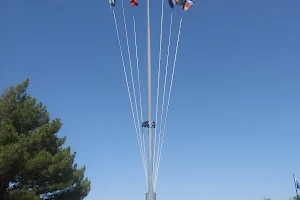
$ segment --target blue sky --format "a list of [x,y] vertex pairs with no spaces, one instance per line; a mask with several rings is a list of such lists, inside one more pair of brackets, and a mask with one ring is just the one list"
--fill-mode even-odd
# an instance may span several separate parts
[[[241,1],[237,0],[221,1],[197,0],[193,8],[184,13],[174,81],[157,186],[157,199],[171,199],[175,200],[190,199],[257,200],[267,197],[277,200],[287,199],[295,195],[292,179],[292,172],[300,177],[299,145],[300,115],[300,42],[299,37],[300,1],[290,0]],[[0,89],[16,84],[29,77],[30,83],[29,92],[47,105],[52,118],[60,117],[64,125],[59,133],[60,137],[67,136],[66,145],[70,145],[77,154],[76,162],[81,166],[87,165],[86,175],[92,182],[92,189],[86,200],[136,200],[145,198],[146,186],[127,91],[113,18],[107,1],[94,0],[86,1],[73,0],[27,1],[6,0],[0,2],[0,24],[3,31],[0,32]],[[146,17],[146,2],[140,0],[139,7],[133,9],[126,0],[125,7],[132,56],[134,56],[132,14],[136,18],[144,118],[147,118]],[[151,12],[153,81],[153,106],[155,106],[161,4],[151,1]],[[127,70],[129,72],[121,6],[121,0],[118,0],[116,10]],[[163,69],[165,65],[166,51],[171,10],[166,1],[163,40]],[[177,13],[173,20],[174,33],[172,37],[171,56],[174,56],[176,37],[179,19]],[[131,58],[135,69],[135,57]]]

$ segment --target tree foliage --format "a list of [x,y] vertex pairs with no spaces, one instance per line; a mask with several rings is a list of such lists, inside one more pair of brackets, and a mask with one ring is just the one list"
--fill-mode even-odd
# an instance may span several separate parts
[[0,199],[15,200],[38,200],[42,199],[69,200],[80,200],[87,196],[90,190],[90,181],[86,178],[84,178],[85,166],[81,168],[77,168],[77,164],[73,164],[76,152],[72,153],[70,147],[64,148],[62,146],[67,138],[58,138],[57,134],[62,126],[62,122],[57,118],[51,121],[46,107],[41,102],[37,102],[37,99],[26,93],[29,83],[28,78],[16,86],[12,86],[4,90],[0,98]]
[[297,198],[297,196],[295,196],[292,198],[293,200],[300,200],[300,196],[298,194],[298,199]]

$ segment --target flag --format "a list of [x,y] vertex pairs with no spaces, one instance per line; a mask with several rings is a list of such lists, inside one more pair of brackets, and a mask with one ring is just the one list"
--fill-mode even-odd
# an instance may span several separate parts
[[142,121],[142,127],[146,127],[149,128],[149,124],[148,121],[144,121],[143,123]]
[[296,177],[295,178],[295,187],[298,189],[300,189],[300,185]]

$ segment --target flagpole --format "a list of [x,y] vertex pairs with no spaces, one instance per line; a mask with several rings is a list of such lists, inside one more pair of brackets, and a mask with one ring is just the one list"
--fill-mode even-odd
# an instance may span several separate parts
[[296,192],[297,200],[299,200],[298,196],[297,187],[295,181],[295,177],[293,173],[293,178]]
[[150,20],[150,0],[147,0],[147,50],[148,70],[148,122],[149,126],[148,131],[148,191],[146,194],[146,200],[156,200],[156,193],[154,193],[153,188],[153,159],[152,138],[152,129],[153,125],[152,118],[152,85],[151,81],[152,77],[151,72],[151,49]]

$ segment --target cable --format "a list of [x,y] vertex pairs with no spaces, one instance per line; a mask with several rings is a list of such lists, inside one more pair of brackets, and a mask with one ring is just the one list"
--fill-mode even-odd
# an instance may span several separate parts
[[[124,5],[124,0],[122,0],[122,6],[123,14],[124,24],[126,40],[128,53],[129,63],[131,75],[131,78],[133,90],[133,94],[135,103],[136,113],[137,117],[138,125],[140,125],[140,121],[139,118],[137,105],[136,98],[135,88],[133,74],[132,66],[131,55],[129,45],[128,38],[128,34],[126,21]],[[140,138],[141,133],[140,126],[138,126],[139,134],[140,143],[141,147],[142,155],[142,161],[144,165],[145,172],[146,174],[146,165],[144,157],[142,144],[141,137]]]
[[[159,94],[160,78],[161,59],[162,40],[163,24],[163,10],[164,0],[162,0],[162,5],[161,10],[162,8],[161,14],[161,18],[160,35],[160,42],[159,53],[159,57],[158,74],[157,91],[156,108],[156,116],[155,121],[157,126],[158,122],[157,124],[158,114],[158,108]],[[154,140],[154,151],[153,155],[155,156],[156,152],[156,141],[157,129],[155,129]],[[155,169],[155,163],[154,161],[153,164],[153,169]],[[155,159],[153,160],[155,161]]]
[[[172,31],[173,14],[172,12],[171,17],[171,21],[169,31],[170,29],[169,38],[168,44],[167,61],[166,66],[165,70],[166,69],[165,73],[164,86],[163,96],[161,112],[161,122],[163,118],[164,103],[165,99],[166,85],[168,70],[167,70],[169,62],[168,60],[170,52],[170,47]],[[158,143],[158,147],[156,163],[156,170],[155,174],[157,173],[158,167],[158,160],[159,152],[160,140],[161,140],[159,136]],[[160,123],[160,134],[161,136],[161,131],[162,123]],[[155,183],[155,178],[154,181]]]
[[159,168],[160,160],[162,149],[163,142],[165,130],[167,117],[168,115],[168,110],[170,102],[171,92],[172,92],[172,88],[174,77],[175,69],[177,58],[178,49],[180,38],[182,23],[182,16],[180,20],[180,21],[178,34],[176,47],[174,59],[173,66],[172,76],[171,80],[170,89],[168,97],[168,100],[166,114],[164,123],[164,127],[162,136],[161,149],[158,151],[160,152],[159,155],[158,165],[156,173],[155,181],[154,186],[156,186],[156,184],[158,173]]
[[[116,29],[118,40],[121,56],[123,67],[125,78],[126,83],[128,92],[129,99],[132,113],[133,118],[136,131],[139,147],[141,155],[142,157],[142,152],[141,145],[139,141],[138,134],[138,130],[136,122],[136,120],[132,104],[132,100],[131,98],[130,91],[126,69],[124,61],[124,58],[122,48],[120,40],[119,32],[117,24],[116,16],[113,8],[112,10]],[[147,179],[146,167],[143,161],[142,163],[144,167],[146,179]]]
[[[140,112],[141,110],[140,116],[143,123],[143,119],[142,104],[141,90],[140,81],[139,67],[138,52],[138,47],[136,39],[136,32],[135,19],[133,15],[133,19],[134,35],[135,42],[136,56],[136,65],[138,76],[139,93],[140,103],[139,101],[140,105]],[[145,145],[144,138],[142,141],[142,134],[140,129],[139,128],[140,132],[140,137],[141,145],[143,153],[143,161],[146,165],[146,158]]]

